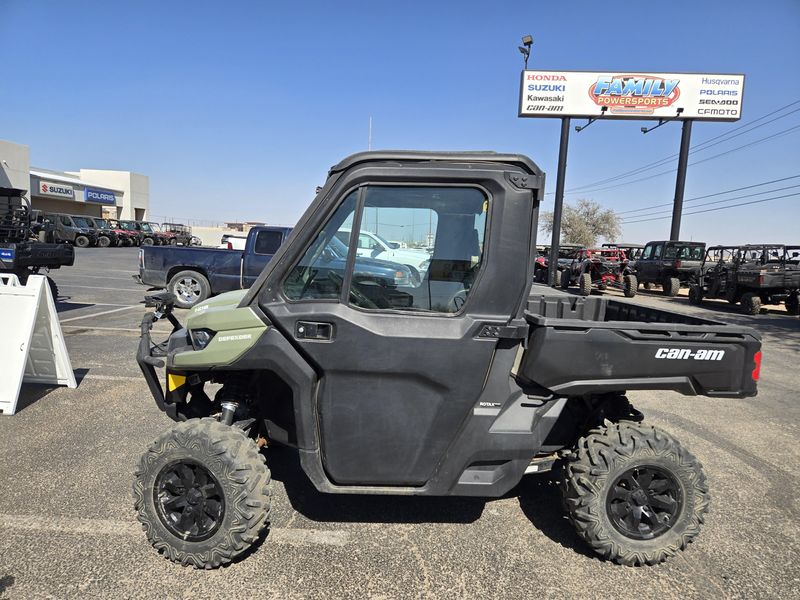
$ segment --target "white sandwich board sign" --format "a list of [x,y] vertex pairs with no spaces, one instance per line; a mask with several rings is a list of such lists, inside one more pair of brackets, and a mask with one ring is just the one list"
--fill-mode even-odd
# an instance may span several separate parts
[[64,385],[75,389],[77,385],[50,289],[45,276],[31,275],[23,287],[15,275],[0,274],[0,378],[0,414],[11,415],[15,413],[22,382]]

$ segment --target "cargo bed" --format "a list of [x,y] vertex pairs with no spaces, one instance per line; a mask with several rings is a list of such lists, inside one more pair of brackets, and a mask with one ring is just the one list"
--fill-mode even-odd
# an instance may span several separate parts
[[755,395],[760,355],[760,337],[751,329],[640,305],[603,298],[542,294],[529,297],[525,318],[530,328],[528,342],[517,375],[521,380],[537,384],[561,396],[573,396],[601,392],[623,392],[629,390],[673,390],[688,395],[747,397]]

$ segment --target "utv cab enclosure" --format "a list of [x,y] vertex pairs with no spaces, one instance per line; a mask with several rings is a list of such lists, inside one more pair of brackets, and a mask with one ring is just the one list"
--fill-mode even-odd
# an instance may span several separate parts
[[652,284],[661,285],[664,295],[673,296],[677,295],[681,286],[687,286],[696,282],[702,265],[705,251],[705,242],[659,241],[651,241],[646,244],[640,256],[635,263],[635,273],[639,283],[643,283],[647,289]]
[[[262,447],[280,443],[297,449],[301,468],[317,490],[325,493],[502,496],[519,483],[523,475],[563,466],[562,488],[566,509],[580,536],[601,556],[626,564],[652,564],[676,553],[697,535],[710,501],[701,464],[669,434],[646,424],[624,396],[626,390],[674,390],[684,394],[739,398],[756,395],[761,343],[755,331],[604,298],[581,298],[531,284],[544,175],[528,157],[508,154],[395,151],[354,154],[332,168],[324,186],[288,238],[249,289],[223,294],[194,306],[183,324],[174,316],[169,292],[149,297],[137,359],[158,407],[179,423],[156,439],[140,459],[134,482],[135,508],[151,543],[174,562],[209,568],[231,561],[258,540],[269,520],[271,480]],[[430,261],[421,278],[381,279],[359,270],[358,235],[363,231],[430,247]],[[151,342],[151,325],[161,317],[169,319],[174,331],[164,343]],[[339,230],[350,230],[343,261],[329,251]],[[222,384],[212,397],[208,383]]]

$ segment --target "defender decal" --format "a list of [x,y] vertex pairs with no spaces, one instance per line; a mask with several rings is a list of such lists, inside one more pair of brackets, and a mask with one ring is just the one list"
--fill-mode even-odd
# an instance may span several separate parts
[[722,360],[725,354],[725,350],[720,350],[700,349],[695,351],[685,348],[658,348],[655,354],[655,358],[660,359],[683,360],[689,359],[711,361],[718,361]]
[[248,334],[230,335],[220,336],[216,339],[220,342],[237,341],[244,340],[248,340],[252,339],[252,334]]

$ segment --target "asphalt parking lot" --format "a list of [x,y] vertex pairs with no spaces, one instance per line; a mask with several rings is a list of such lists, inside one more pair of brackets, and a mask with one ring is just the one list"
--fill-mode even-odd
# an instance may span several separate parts
[[561,513],[559,494],[547,476],[529,476],[515,491],[500,499],[328,496],[317,493],[304,478],[291,450],[270,448],[266,457],[274,476],[272,524],[268,538],[245,559],[221,569],[205,572],[173,565],[149,546],[133,514],[131,488],[134,464],[149,442],[171,423],[156,407],[134,361],[145,288],[133,282],[137,249],[79,249],[75,267],[52,273],[60,289],[59,314],[79,386],[77,390],[24,385],[18,414],[0,420],[0,598],[462,598],[710,598],[800,598],[800,503],[797,496],[800,428],[800,319],[775,310],[757,317],[742,316],[722,302],[697,309],[682,298],[667,299],[655,294],[641,293],[635,301],[754,326],[764,335],[764,358],[759,397],[743,400],[686,397],[671,393],[630,393],[630,398],[650,422],[669,430],[703,462],[710,482],[713,506],[703,533],[687,551],[657,567],[627,568],[598,560],[583,546]]

